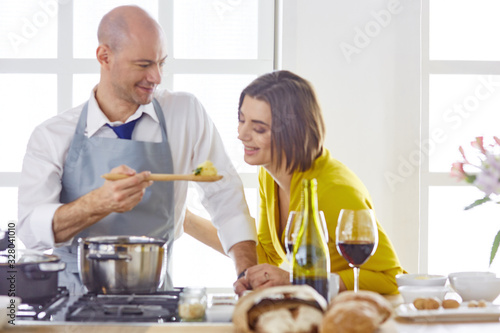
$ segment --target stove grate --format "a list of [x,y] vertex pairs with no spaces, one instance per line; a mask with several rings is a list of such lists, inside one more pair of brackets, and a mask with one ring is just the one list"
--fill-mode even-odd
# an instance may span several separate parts
[[82,296],[69,307],[65,317],[67,321],[88,322],[156,322],[160,323],[165,322],[174,322],[179,321],[177,311],[179,295],[181,288],[176,290],[150,294],[115,295],[93,294],[86,294]]

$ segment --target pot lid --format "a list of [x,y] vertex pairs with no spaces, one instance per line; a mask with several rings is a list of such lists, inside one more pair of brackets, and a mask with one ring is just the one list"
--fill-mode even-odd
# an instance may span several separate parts
[[15,249],[12,254],[12,249],[8,249],[0,252],[0,265],[5,264],[10,264],[9,260],[15,260],[15,264],[40,263],[58,262],[60,259],[57,255],[47,254],[39,251],[23,249]]
[[81,244],[82,242],[86,243],[111,244],[154,244],[162,246],[166,243],[166,240],[144,236],[98,236],[94,237],[81,238],[78,240]]

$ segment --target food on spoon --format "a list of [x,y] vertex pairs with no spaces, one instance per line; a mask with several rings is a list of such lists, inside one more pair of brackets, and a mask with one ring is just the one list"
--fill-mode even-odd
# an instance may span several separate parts
[[443,300],[442,305],[443,308],[446,309],[451,309],[458,308],[460,307],[460,303],[457,301],[453,299],[445,299],[447,300]]
[[211,176],[216,176],[217,174],[217,170],[214,166],[211,161],[208,160],[198,165],[196,169],[193,172],[194,175]]
[[279,286],[253,291],[245,295],[238,300],[233,313],[233,322],[235,326],[236,332],[243,333],[257,332],[261,333],[268,332],[276,333],[287,332],[317,332],[318,328],[321,323],[323,317],[323,313],[327,306],[326,300],[310,286],[304,285],[294,285],[290,286]]
[[377,293],[365,290],[361,290],[356,293],[352,291],[346,291],[341,293],[336,297],[332,301],[329,308],[325,314],[322,324],[320,328],[320,333],[359,333],[372,332],[376,331],[378,327],[391,317],[393,312],[391,304],[382,296]]

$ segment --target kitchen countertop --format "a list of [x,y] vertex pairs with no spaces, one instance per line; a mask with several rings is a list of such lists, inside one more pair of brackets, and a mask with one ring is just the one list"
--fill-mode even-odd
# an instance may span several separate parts
[[[9,325],[0,332],[13,333],[90,333],[154,333],[158,332],[167,333],[171,332],[188,333],[202,332],[211,333],[230,333],[235,332],[232,323],[210,323],[206,322],[198,323],[167,323],[163,324],[149,323],[129,323],[125,324],[113,323],[79,323],[57,322],[47,322],[25,321],[16,320],[16,326]],[[411,321],[399,319],[391,319],[379,328],[378,333],[419,333],[423,332],[430,333],[464,333],[475,332],[487,333],[500,332],[500,322],[479,322],[447,323],[416,323]],[[402,300],[400,295],[386,297],[395,306],[401,304]]]
[[232,323],[179,323],[157,324],[134,324],[130,323],[126,325],[122,325],[114,323],[109,324],[83,323],[42,323],[25,322],[15,326],[9,325],[1,332],[17,333],[15,332],[32,333],[96,333],[104,332],[107,333],[154,333],[158,332],[166,333],[170,332],[189,333],[203,332],[210,333],[217,333],[234,332]]
[[[111,324],[87,324],[83,323],[75,324],[62,323],[58,324],[51,323],[41,324],[34,324],[24,322],[23,324],[14,326],[9,326],[2,332],[11,333],[21,332],[26,333],[102,333],[164,333],[174,332],[183,333],[195,333],[199,332],[212,333],[235,333],[232,323],[179,323],[157,324],[129,324],[125,325]],[[379,329],[376,333],[419,333],[423,332],[430,333],[467,333],[471,332],[492,333],[496,333],[500,332],[500,322],[470,323],[418,323],[406,322],[398,320],[390,320]]]

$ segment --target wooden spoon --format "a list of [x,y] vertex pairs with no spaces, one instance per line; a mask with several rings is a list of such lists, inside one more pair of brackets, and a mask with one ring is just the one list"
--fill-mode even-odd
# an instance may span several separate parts
[[[146,180],[159,181],[188,181],[207,182],[211,182],[218,181],[224,177],[221,175],[209,176],[189,174],[151,174]],[[103,178],[107,180],[117,180],[124,179],[130,177],[130,176],[122,174],[109,173],[101,176]]]

